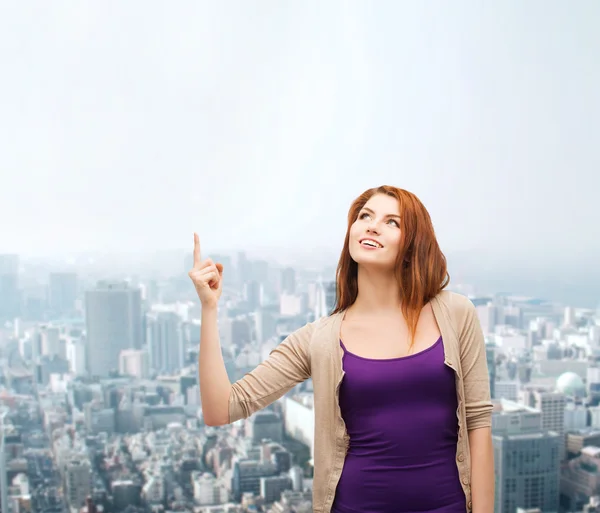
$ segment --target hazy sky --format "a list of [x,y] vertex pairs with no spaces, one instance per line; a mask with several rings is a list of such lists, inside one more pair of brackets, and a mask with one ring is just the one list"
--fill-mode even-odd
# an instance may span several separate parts
[[314,251],[337,249],[343,236],[348,205],[363,189],[384,183],[401,186],[418,194],[430,210],[445,251],[480,248],[497,253],[559,259],[579,255],[600,257],[600,29],[600,2],[555,0],[486,2],[316,1],[231,1],[195,2],[119,1],[86,2],[56,1],[2,2],[0,9],[0,251],[41,254],[83,250],[143,250],[192,247],[192,232],[197,229],[206,248],[304,247]]

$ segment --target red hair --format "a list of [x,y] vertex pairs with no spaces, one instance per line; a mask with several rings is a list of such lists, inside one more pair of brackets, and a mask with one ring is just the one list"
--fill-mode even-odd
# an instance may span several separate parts
[[439,246],[430,216],[422,202],[413,194],[405,190],[390,186],[381,186],[366,191],[353,201],[348,214],[348,226],[343,248],[338,264],[336,276],[336,302],[332,314],[347,310],[355,301],[358,294],[358,265],[352,258],[349,251],[350,230],[360,211],[371,197],[377,194],[384,194],[396,199],[399,203],[401,236],[400,247],[396,262],[395,275],[399,285],[402,311],[408,325],[412,345],[418,321],[422,308],[445,288],[450,281],[446,259]]

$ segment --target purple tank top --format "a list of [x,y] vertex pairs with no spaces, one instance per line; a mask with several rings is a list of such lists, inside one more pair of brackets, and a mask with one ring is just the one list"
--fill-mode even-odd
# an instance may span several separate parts
[[454,371],[444,364],[443,342],[441,336],[434,345],[418,353],[404,357],[383,360],[363,358],[347,351],[342,342],[344,378],[340,387],[340,407],[351,440],[332,509],[332,513],[466,513],[466,499],[460,482],[456,459],[458,431],[457,402]]

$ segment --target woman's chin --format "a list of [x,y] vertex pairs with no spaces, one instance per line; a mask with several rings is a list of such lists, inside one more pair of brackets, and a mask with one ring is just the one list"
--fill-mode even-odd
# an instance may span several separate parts
[[390,262],[389,259],[382,258],[378,258],[377,255],[358,255],[354,260],[360,268],[361,267],[365,269],[382,272],[390,272],[394,270],[395,266],[395,262]]

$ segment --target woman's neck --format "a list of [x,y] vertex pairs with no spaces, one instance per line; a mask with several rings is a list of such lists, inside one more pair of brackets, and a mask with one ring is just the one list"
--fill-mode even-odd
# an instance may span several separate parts
[[370,269],[359,266],[357,276],[358,291],[357,298],[351,308],[355,313],[366,314],[370,314],[375,313],[379,314],[392,311],[396,312],[400,309],[401,303],[398,282],[392,271],[383,272],[375,269]]

